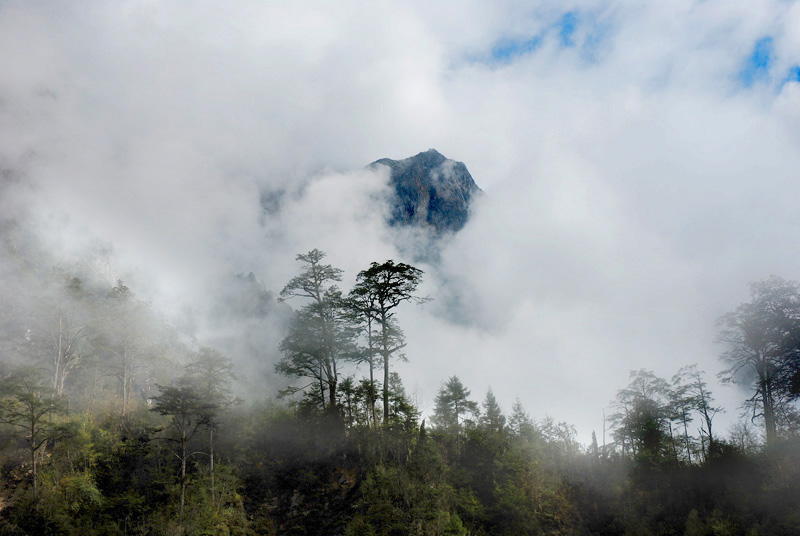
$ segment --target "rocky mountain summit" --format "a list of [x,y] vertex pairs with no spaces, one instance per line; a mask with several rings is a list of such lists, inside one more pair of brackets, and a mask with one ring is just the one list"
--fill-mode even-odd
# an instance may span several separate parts
[[438,234],[449,232],[456,232],[464,226],[468,218],[470,203],[474,197],[482,192],[475,182],[464,164],[447,158],[433,148],[412,157],[401,160],[393,160],[386,158],[375,161],[368,167],[387,166],[390,170],[391,176],[390,180],[394,191],[389,222],[393,225],[412,225],[430,229]]

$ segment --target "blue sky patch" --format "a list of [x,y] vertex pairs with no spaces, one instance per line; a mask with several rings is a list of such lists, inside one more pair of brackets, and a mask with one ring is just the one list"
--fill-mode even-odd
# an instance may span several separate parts
[[750,87],[757,81],[766,77],[773,62],[773,39],[770,37],[764,37],[756,42],[754,46],[751,54],[748,58],[744,67],[740,74],[741,83],[746,87]]
[[785,77],[778,83],[776,90],[778,92],[782,91],[782,90],[786,84],[795,82],[800,83],[800,65],[792,65],[788,70]]
[[535,36],[531,38],[520,40],[507,40],[496,44],[492,51],[492,59],[499,61],[509,61],[515,58],[536,50],[541,44],[542,40],[542,36]]
[[490,55],[476,60],[492,64],[507,64],[538,50],[547,42],[555,44],[561,49],[576,48],[580,58],[588,64],[596,63],[602,46],[607,40],[611,32],[611,26],[598,20],[593,12],[583,12],[572,10],[548,17],[547,23],[537,35],[512,38],[506,38],[496,41],[490,51]]
[[573,38],[578,20],[576,14],[571,11],[566,13],[565,13],[559,22],[559,32],[560,42],[562,47],[568,47],[575,46],[575,42]]

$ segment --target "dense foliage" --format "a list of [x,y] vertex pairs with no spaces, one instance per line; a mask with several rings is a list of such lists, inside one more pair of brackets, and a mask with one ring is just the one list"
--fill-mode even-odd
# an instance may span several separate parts
[[480,403],[456,375],[444,380],[432,414],[425,421],[391,365],[404,345],[400,303],[424,301],[414,294],[423,273],[410,265],[389,261],[367,267],[348,296],[336,287],[341,271],[323,263],[324,253],[317,250],[298,256],[302,270],[280,293],[298,307],[281,346],[284,358],[275,367],[284,379],[285,399],[243,403],[237,398],[234,362],[218,351],[186,340],[121,281],[110,287],[97,279],[44,270],[30,254],[11,249],[17,269],[3,273],[2,283],[22,290],[2,307],[3,354],[0,365],[0,535],[92,534],[270,534],[409,535],[635,534],[747,535],[796,534],[800,525],[800,454],[795,401],[797,397],[797,284],[773,278],[754,286],[753,301],[723,318],[720,330],[730,381],[749,382],[755,394],[747,403],[748,417],[724,438],[713,425],[718,408],[703,372],[691,365],[665,380],[646,370],[632,371],[628,385],[618,392],[602,438],[585,447],[577,442],[574,427],[550,418],[533,420],[518,401],[506,415],[490,388]]

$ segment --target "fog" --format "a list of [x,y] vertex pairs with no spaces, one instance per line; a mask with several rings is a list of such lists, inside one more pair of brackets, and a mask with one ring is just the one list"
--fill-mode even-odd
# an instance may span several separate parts
[[[682,366],[696,362],[712,378],[720,369],[715,320],[747,298],[748,283],[774,274],[797,280],[800,257],[797,213],[800,128],[800,36],[800,5],[775,0],[743,5],[720,1],[644,5],[635,2],[405,3],[389,4],[236,1],[230,4],[139,1],[74,3],[9,1],[0,4],[0,207],[42,241],[58,262],[90,261],[110,282],[120,278],[188,334],[202,341],[238,341],[237,360],[252,388],[271,395],[284,380],[272,371],[281,330],[273,324],[229,322],[213,311],[228,297],[221,282],[252,272],[263,289],[277,292],[300,269],[294,255],[319,247],[344,274],[345,291],[370,261],[411,261],[426,272],[420,293],[433,299],[422,306],[405,304],[398,317],[408,339],[407,363],[397,365],[407,387],[429,411],[441,382],[455,373],[480,400],[490,384],[505,412],[517,396],[535,418],[547,415],[575,424],[583,441],[603,428],[602,413],[633,369],[646,368],[668,378]],[[388,171],[364,167],[379,158],[402,159],[430,148],[465,164],[485,194],[476,201],[467,227],[439,244],[438,260],[419,257],[420,237],[385,225]],[[714,385],[717,401],[728,409],[719,422],[735,422],[746,392]]]

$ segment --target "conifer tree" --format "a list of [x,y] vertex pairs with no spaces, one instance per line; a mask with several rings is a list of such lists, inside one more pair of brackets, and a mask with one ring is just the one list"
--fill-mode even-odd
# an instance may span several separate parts
[[506,423],[506,419],[499,406],[491,388],[489,388],[482,404],[483,410],[480,419],[480,424],[483,429],[491,433],[499,433],[503,431]]
[[[310,379],[323,394],[327,390],[327,403],[324,398],[320,401],[321,407],[335,410],[337,399],[337,388],[340,372],[340,362],[355,353],[352,340],[354,334],[349,326],[342,295],[335,283],[341,281],[342,270],[322,263],[326,253],[314,248],[307,253],[297,255],[297,260],[303,263],[303,272],[289,281],[280,293],[280,299],[302,298],[308,301],[295,315],[290,323],[289,332],[279,346],[285,357],[275,366],[277,371],[288,376]],[[291,387],[284,392],[291,393],[308,389],[311,383],[298,387]]]
[[514,402],[508,424],[511,431],[515,436],[520,437],[532,438],[535,430],[534,423],[530,416],[524,408],[519,398],[517,398]]
[[233,372],[233,364],[231,360],[216,350],[203,346],[199,351],[193,354],[189,363],[186,367],[186,374],[196,386],[200,388],[204,398],[203,408],[206,413],[204,418],[208,434],[210,488],[212,502],[215,502],[215,433],[219,426],[222,414],[232,406],[241,402],[233,393],[232,384],[236,378]]
[[187,482],[187,465],[189,458],[192,454],[188,448],[190,442],[201,428],[208,425],[212,409],[201,387],[188,378],[183,376],[172,386],[159,386],[160,394],[154,398],[153,411],[169,417],[169,424],[168,428],[171,433],[166,439],[175,443],[176,447],[173,451],[180,464],[179,482],[180,490],[178,523],[181,534],[183,529],[185,502]]
[[378,351],[383,361],[384,370],[383,389],[383,398],[384,426],[388,425],[389,420],[390,372],[390,359],[400,350],[405,347],[404,335],[395,321],[397,307],[404,302],[411,301],[419,303],[426,300],[413,294],[421,281],[422,271],[405,263],[396,264],[391,259],[381,264],[373,262],[369,268],[360,272],[357,277],[357,283],[351,294],[366,299],[365,309],[380,326],[377,344]]
[[21,433],[27,447],[30,461],[34,499],[38,498],[38,460],[40,453],[49,442],[65,434],[64,429],[51,419],[51,415],[62,414],[67,410],[65,402],[35,368],[22,366],[14,369],[4,377],[0,378],[0,423],[10,424],[16,431]]
[[456,436],[456,443],[460,443],[461,430],[466,422],[475,422],[467,417],[476,418],[479,414],[478,404],[469,398],[471,393],[462,383],[458,376],[452,376],[441,388],[435,400],[435,408],[431,421],[438,429]]

